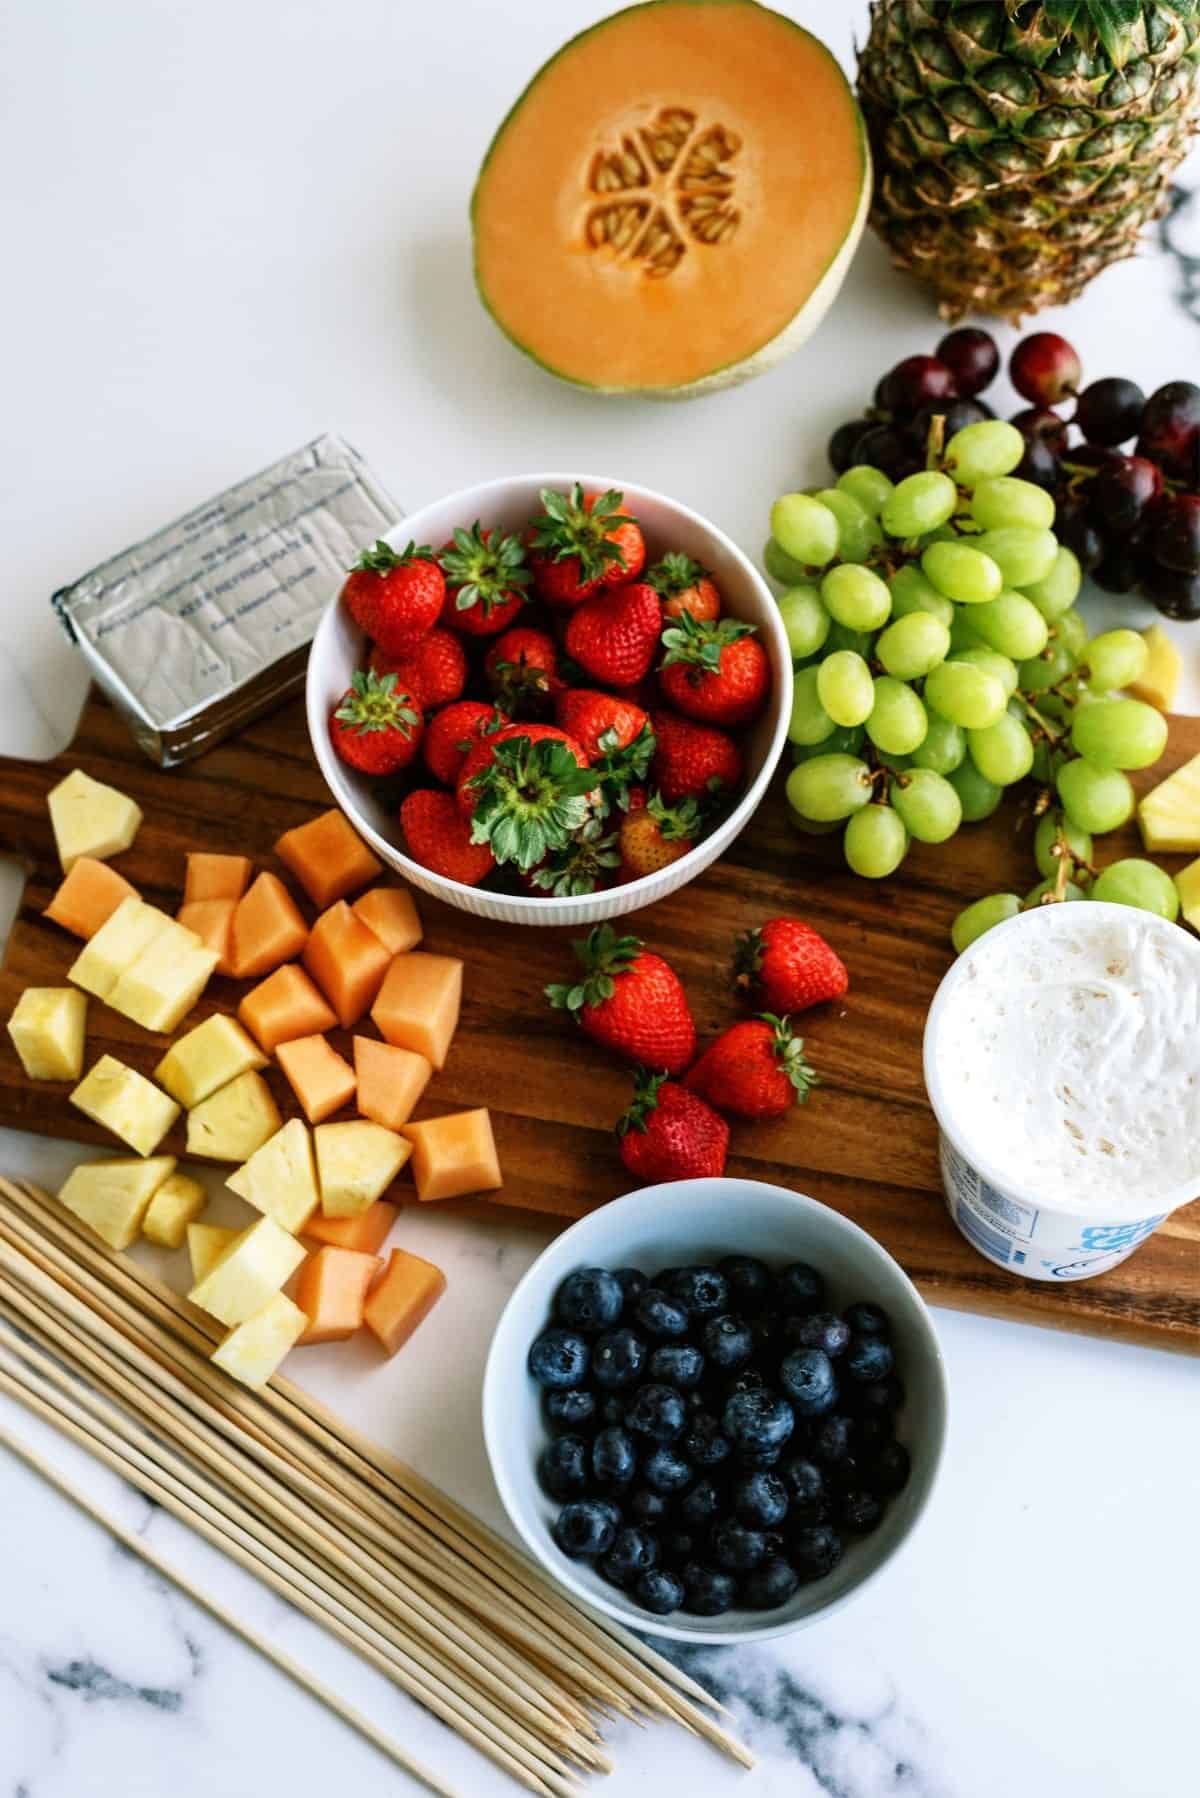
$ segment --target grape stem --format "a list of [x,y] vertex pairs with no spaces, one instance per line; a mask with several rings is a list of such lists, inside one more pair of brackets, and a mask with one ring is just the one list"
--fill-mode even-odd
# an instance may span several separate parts
[[1068,734],[1066,730],[1057,728],[1041,714],[1024,693],[1017,692],[1014,696],[1053,748],[1057,747]]
[[926,471],[932,471],[939,469],[943,458],[946,419],[944,415],[936,414],[930,420],[927,434],[926,447]]

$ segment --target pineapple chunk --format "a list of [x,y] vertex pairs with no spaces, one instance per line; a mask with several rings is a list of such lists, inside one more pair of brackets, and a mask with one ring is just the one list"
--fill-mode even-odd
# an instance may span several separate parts
[[212,1363],[252,1389],[262,1389],[307,1327],[308,1317],[285,1294],[277,1293],[255,1316],[229,1331],[212,1354]]
[[282,1287],[306,1255],[302,1246],[273,1219],[265,1216],[238,1234],[187,1297],[229,1327],[245,1322],[261,1310]]
[[239,1233],[234,1229],[200,1223],[189,1223],[186,1231],[188,1251],[194,1284],[201,1282],[223,1254]]
[[197,1000],[220,959],[219,952],[204,945],[196,934],[172,919],[168,929],[159,934],[120,975],[107,1000],[112,1007],[149,1030],[167,1032],[174,1030]]
[[136,803],[116,789],[97,781],[79,769],[75,769],[48,793],[47,802],[56,843],[64,872],[69,872],[75,861],[85,855],[101,860],[127,849],[132,843],[142,820],[142,812]]
[[135,897],[124,900],[84,947],[68,971],[68,979],[95,996],[106,1000],[123,973],[152,942],[175,922],[166,913]]
[[320,1199],[314,1163],[312,1142],[307,1126],[297,1117],[287,1123],[227,1179],[228,1187],[292,1233],[299,1231],[317,1209]]
[[155,1068],[155,1077],[171,1095],[186,1107],[193,1107],[245,1072],[267,1066],[267,1059],[240,1024],[224,1014],[214,1013],[174,1043]]
[[282,1120],[269,1088],[258,1071],[248,1070],[209,1096],[189,1111],[187,1123],[187,1153],[224,1161],[245,1162],[281,1127]]
[[1200,755],[1196,755],[1148,793],[1138,805],[1137,814],[1144,845],[1149,852],[1200,852]]
[[206,1206],[209,1197],[205,1189],[198,1181],[175,1172],[155,1192],[142,1225],[142,1234],[147,1239],[169,1249],[177,1249],[182,1246],[189,1226]]
[[1175,884],[1179,897],[1182,919],[1200,932],[1200,858],[1186,866],[1175,878]]
[[364,1211],[379,1198],[412,1154],[411,1144],[395,1133],[367,1120],[318,1125],[314,1132],[322,1211],[326,1217],[352,1216]]
[[175,1171],[176,1158],[165,1156],[138,1160],[114,1159],[79,1165],[72,1171],[58,1195],[60,1202],[115,1250],[127,1249],[138,1235],[156,1190]]
[[95,1121],[103,1125],[143,1156],[151,1154],[180,1114],[180,1106],[142,1075],[111,1056],[103,1055],[69,1096],[70,1102]]
[[1182,658],[1176,645],[1160,626],[1154,625],[1142,633],[1148,652],[1147,660],[1140,676],[1130,683],[1127,692],[1165,712],[1170,711],[1178,686],[1182,670]]
[[7,1028],[27,1076],[35,1080],[78,1080],[82,1072],[87,998],[74,988],[48,988],[28,987],[22,994],[7,1024]]

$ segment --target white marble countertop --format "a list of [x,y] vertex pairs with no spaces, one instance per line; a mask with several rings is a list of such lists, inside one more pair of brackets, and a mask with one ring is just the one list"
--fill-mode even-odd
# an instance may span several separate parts
[[[827,430],[857,409],[890,360],[935,343],[938,325],[874,242],[865,242],[838,306],[813,345],[760,382],[688,407],[607,403],[553,384],[508,348],[481,313],[470,283],[464,208],[491,127],[542,56],[604,8],[579,0],[510,0],[502,29],[490,0],[455,0],[403,12],[385,0],[257,6],[214,0],[201,9],[62,0],[11,17],[0,157],[22,180],[10,208],[0,330],[8,354],[0,495],[6,563],[0,639],[0,751],[47,756],[69,739],[84,680],[46,604],[52,588],[217,489],[327,427],[349,435],[409,506],[498,472],[562,462],[628,471],[695,504],[756,550],[773,493],[818,474]],[[948,1463],[926,1525],[887,1576],[834,1620],[771,1647],[702,1657],[763,1763],[750,1784],[676,1731],[616,1731],[614,1798],[664,1778],[696,1792],[855,1798],[1155,1798],[1194,1784],[1192,1645],[1200,1582],[1193,1542],[1200,1483],[1196,1365],[1162,1354],[938,1311],[954,1401]],[[264,1788],[320,1798],[334,1785],[367,1798],[410,1789],[402,1775],[12,1461],[0,1458],[0,1798],[236,1798]],[[397,1362],[384,1366],[353,1350],[307,1350],[300,1377],[489,1518],[499,1515],[484,1463],[476,1394],[491,1324],[542,1237],[406,1211],[400,1240],[445,1266],[451,1294]],[[0,1424],[14,1428],[342,1692],[479,1798],[515,1789],[367,1669],[160,1513],[0,1402]],[[1196,371],[1200,320],[1183,261],[1152,241],[1141,259],[1109,272],[1068,315],[1044,317],[1079,346],[1089,376],[1128,371],[1147,387]],[[79,1151],[0,1131],[0,1168],[55,1184]],[[848,59],[857,5],[799,0],[791,8]],[[1200,255],[1200,163],[1191,161],[1175,243]],[[1178,629],[1188,664],[1187,708],[1200,709],[1200,636]],[[0,867],[1,930],[20,890],[16,871]]]

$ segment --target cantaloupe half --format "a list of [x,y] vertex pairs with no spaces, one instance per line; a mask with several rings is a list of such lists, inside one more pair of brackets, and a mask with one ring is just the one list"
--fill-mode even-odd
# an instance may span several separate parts
[[839,289],[863,228],[870,195],[870,163],[862,121],[849,85],[831,52],[793,21],[750,0],[650,0],[606,18],[568,42],[534,77],[496,132],[471,201],[476,280],[484,303],[513,342],[552,373],[592,389],[673,397],[690,396],[748,379],[800,345],[818,325]]

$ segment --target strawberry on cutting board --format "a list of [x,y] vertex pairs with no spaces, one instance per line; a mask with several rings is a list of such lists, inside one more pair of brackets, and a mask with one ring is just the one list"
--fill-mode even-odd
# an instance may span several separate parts
[[639,524],[622,511],[623,494],[616,490],[586,495],[577,482],[568,493],[546,488],[541,491],[542,513],[529,528],[530,559],[538,592],[548,604],[571,609],[602,588],[635,579],[644,566],[646,549]]
[[798,919],[776,918],[737,937],[734,958],[735,983],[757,1006],[779,1015],[794,1013],[845,995],[849,985],[848,971],[838,955],[817,931]]
[[633,1101],[617,1125],[621,1157],[626,1167],[642,1181],[657,1182],[721,1175],[725,1169],[729,1140],[729,1125],[703,1098],[663,1076],[638,1070]]
[[737,744],[719,728],[699,724],[665,710],[655,710],[652,714],[652,727],[657,741],[651,775],[663,799],[670,805],[688,797],[700,799],[722,790],[732,791],[740,785],[743,773],[743,759]]
[[592,1039],[627,1060],[670,1074],[682,1073],[695,1054],[696,1031],[684,990],[675,972],[663,958],[645,949],[643,942],[636,936],[619,937],[610,924],[601,924],[572,946],[582,971],[575,983],[547,985],[546,996],[554,1008],[567,1010]]
[[578,605],[571,617],[564,642],[568,654],[592,679],[613,687],[634,687],[650,670],[657,650],[661,625],[661,606],[656,592],[645,582],[631,582],[613,591],[604,591]]
[[411,693],[400,687],[394,674],[379,676],[369,670],[355,672],[351,684],[331,712],[329,724],[331,744],[341,760],[361,773],[377,776],[391,775],[411,763],[420,745],[423,726],[421,710]]
[[445,578],[429,547],[410,543],[401,553],[380,539],[373,549],[364,551],[346,578],[341,597],[354,620],[388,656],[407,656],[438,619],[445,599]]
[[421,789],[409,794],[400,806],[400,820],[411,858],[430,870],[468,886],[478,885],[496,866],[489,846],[473,842],[470,823],[462,818],[449,792]]
[[686,610],[661,634],[665,653],[658,675],[664,697],[679,711],[698,721],[728,728],[748,723],[761,709],[767,695],[770,677],[768,656],[753,633],[755,627],[727,619],[711,624],[699,624]]
[[685,1084],[723,1112],[750,1119],[766,1119],[784,1115],[793,1105],[804,1101],[817,1077],[803,1057],[803,1041],[793,1036],[787,1019],[764,1013],[760,1018],[737,1023],[721,1034],[705,1051],[686,1075]]

